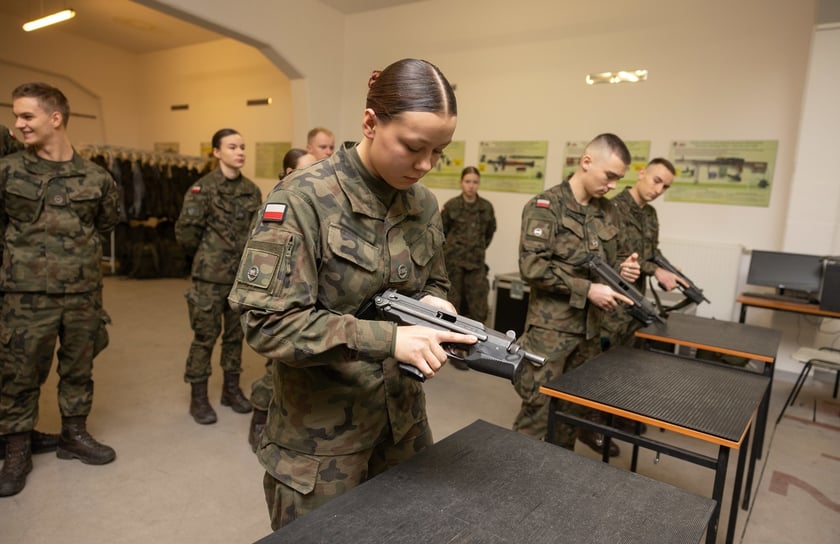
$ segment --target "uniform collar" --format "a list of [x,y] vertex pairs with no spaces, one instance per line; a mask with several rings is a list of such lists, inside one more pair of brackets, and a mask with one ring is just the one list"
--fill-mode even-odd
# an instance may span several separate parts
[[84,174],[85,170],[85,165],[84,160],[73,148],[73,158],[69,161],[57,162],[44,159],[37,155],[34,149],[28,147],[23,154],[23,158],[24,166],[28,172],[39,175],[49,174],[61,176],[70,176]]
[[380,218],[390,215],[396,219],[410,213],[418,213],[420,208],[415,199],[410,198],[416,189],[413,187],[404,191],[394,188],[367,170],[360,158],[355,143],[346,143],[329,159],[336,172],[339,184],[349,200],[353,212]]

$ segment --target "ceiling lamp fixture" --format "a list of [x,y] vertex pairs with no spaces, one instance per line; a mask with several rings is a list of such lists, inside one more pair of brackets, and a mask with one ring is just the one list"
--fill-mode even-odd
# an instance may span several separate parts
[[593,73],[586,76],[586,83],[590,85],[606,83],[632,83],[646,80],[648,74],[647,70],[641,69],[631,71],[623,71],[611,72]]
[[75,17],[76,13],[73,9],[65,9],[63,10],[28,22],[23,25],[23,30],[29,32],[58,23],[66,21]]

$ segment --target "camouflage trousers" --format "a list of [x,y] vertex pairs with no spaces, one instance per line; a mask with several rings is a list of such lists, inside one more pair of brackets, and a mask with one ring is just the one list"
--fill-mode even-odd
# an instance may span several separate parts
[[[542,355],[546,358],[546,363],[541,368],[527,362],[516,379],[515,388],[522,400],[520,411],[513,424],[513,429],[521,433],[540,439],[547,439],[549,406],[550,398],[539,392],[540,386],[577,367],[601,352],[599,338],[587,339],[582,335],[571,334],[537,327],[529,327],[521,340],[521,346],[528,351]],[[553,442],[568,449],[573,449],[576,437],[576,428],[564,423],[559,423],[554,430]],[[560,406],[561,411],[574,415],[584,416],[586,412],[582,407],[563,401]]]
[[267,411],[272,397],[274,388],[273,385],[274,364],[271,360],[267,360],[265,364],[265,371],[263,375],[252,383],[250,400],[254,408],[258,410]]
[[184,378],[186,382],[191,383],[207,381],[211,374],[211,358],[213,349],[220,334],[222,343],[220,365],[224,372],[241,373],[242,342],[244,335],[240,322],[239,313],[232,310],[228,303],[227,298],[232,286],[194,280],[191,287],[186,293],[190,322],[194,335],[189,351]]
[[489,283],[485,266],[483,264],[480,268],[473,270],[468,270],[458,266],[447,267],[447,273],[451,284],[447,297],[454,306],[459,314],[483,323],[486,321],[488,313],[488,303]]
[[57,341],[58,403],[61,415],[67,417],[88,415],[92,406],[94,384],[92,378],[93,358],[109,343],[105,324],[110,321],[102,307],[101,289],[87,293],[58,295],[35,293],[4,293],[0,299],[0,391],[0,435],[32,430],[38,420],[40,389],[49,376]]
[[418,422],[396,445],[391,442],[390,429],[386,429],[377,445],[371,449],[346,455],[330,456],[307,455],[280,448],[275,444],[270,444],[258,452],[265,467],[267,456],[275,470],[264,475],[263,484],[267,504],[273,530],[277,530],[379,474],[410,458],[433,443],[432,434],[427,421]]
[[642,328],[642,324],[621,309],[618,309],[611,314],[607,314],[602,322],[601,337],[601,343],[604,350],[617,346],[626,346],[631,347],[636,344],[635,332]]

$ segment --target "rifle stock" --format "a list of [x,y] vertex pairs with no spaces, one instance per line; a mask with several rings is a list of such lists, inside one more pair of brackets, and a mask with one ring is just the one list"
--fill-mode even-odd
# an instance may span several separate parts
[[[393,289],[389,289],[373,297],[373,304],[380,318],[404,325],[420,325],[443,331],[449,331],[476,336],[478,342],[472,345],[460,344],[443,344],[449,357],[464,361],[471,369],[481,372],[509,379],[513,383],[523,358],[540,367],[545,361],[543,357],[527,352],[515,343],[515,336],[512,330],[506,334],[487,328],[480,322],[444,311],[399,293]],[[420,381],[425,381],[425,377],[416,367],[400,362],[400,367],[403,372]]]

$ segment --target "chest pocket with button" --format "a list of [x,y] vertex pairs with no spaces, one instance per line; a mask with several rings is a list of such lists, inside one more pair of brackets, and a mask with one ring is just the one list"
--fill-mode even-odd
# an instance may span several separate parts
[[6,214],[14,220],[23,223],[32,223],[37,220],[40,215],[43,205],[43,199],[44,191],[41,183],[38,179],[22,178],[14,176],[7,180],[4,197]]
[[58,201],[64,196],[74,212],[80,219],[83,224],[92,224],[96,215],[102,196],[102,192],[100,186],[83,185],[84,178],[70,178],[65,181],[66,190],[65,195],[47,195],[54,196],[54,202],[48,198],[48,204],[55,205],[59,205]]

